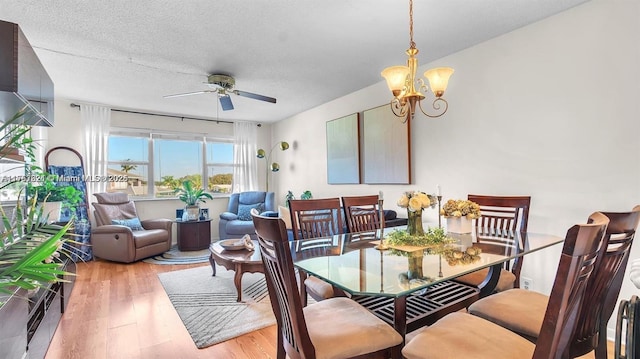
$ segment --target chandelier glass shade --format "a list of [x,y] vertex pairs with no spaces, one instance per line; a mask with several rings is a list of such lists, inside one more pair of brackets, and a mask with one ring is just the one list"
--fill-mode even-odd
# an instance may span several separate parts
[[[416,107],[419,107],[422,113],[429,117],[438,117],[444,114],[448,108],[448,102],[442,97],[447,87],[450,76],[453,74],[454,70],[449,67],[441,67],[428,70],[423,75],[427,79],[429,86],[428,88],[422,78],[416,78],[416,74],[418,63],[416,56],[419,52],[413,39],[413,0],[410,0],[409,14],[410,20],[410,48],[405,51],[408,56],[407,66],[394,66],[388,67],[381,72],[382,77],[386,80],[388,86],[393,95],[390,105],[393,112],[396,116],[403,118],[404,123],[415,116]],[[422,101],[430,89],[435,98],[431,106],[434,112],[425,111],[422,107]]]

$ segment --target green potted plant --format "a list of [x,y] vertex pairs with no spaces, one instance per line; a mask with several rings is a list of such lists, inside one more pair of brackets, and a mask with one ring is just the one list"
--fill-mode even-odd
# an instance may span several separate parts
[[182,186],[176,189],[175,192],[180,200],[185,203],[185,211],[187,212],[188,220],[197,220],[199,215],[199,202],[206,203],[205,199],[213,199],[213,197],[203,189],[198,187],[195,187],[191,181],[187,180],[182,182]]
[[[61,281],[62,275],[70,275],[61,269],[60,253],[64,253],[63,243],[67,240],[64,236],[72,222],[63,227],[48,224],[43,219],[42,209],[37,208],[35,198],[24,204],[24,196],[20,195],[16,201],[13,213],[9,214],[0,208],[1,221],[0,228],[0,310],[6,301],[13,299],[18,289],[33,290],[48,286],[52,282]],[[5,161],[5,155],[11,149],[16,148],[22,150],[31,145],[32,141],[29,137],[30,126],[21,125],[27,109],[24,108],[0,125],[0,143],[4,143],[0,149],[0,161]],[[0,187],[1,188],[22,183],[26,187],[25,181],[14,181]]]
[[77,205],[82,201],[82,192],[71,185],[65,186],[58,186],[56,183],[57,176],[44,172],[42,172],[39,168],[32,172],[32,177],[41,179],[40,184],[35,185],[31,183],[27,183],[27,190],[28,198],[35,198],[37,203],[43,208],[43,214],[49,218],[49,222],[58,222],[62,208],[69,209],[71,213],[74,213]]

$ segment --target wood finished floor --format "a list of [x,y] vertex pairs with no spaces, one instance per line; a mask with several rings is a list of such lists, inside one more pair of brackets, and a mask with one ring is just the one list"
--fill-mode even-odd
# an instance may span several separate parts
[[[271,326],[204,349],[197,349],[168,298],[157,277],[158,273],[202,266],[207,264],[185,265],[157,265],[140,262],[132,264],[121,264],[99,260],[78,264],[78,275],[67,309],[60,322],[46,355],[46,359],[88,359],[183,358],[276,358],[276,327]],[[613,358],[613,345],[609,344],[609,358]],[[586,359],[595,357],[590,354],[580,358]]]

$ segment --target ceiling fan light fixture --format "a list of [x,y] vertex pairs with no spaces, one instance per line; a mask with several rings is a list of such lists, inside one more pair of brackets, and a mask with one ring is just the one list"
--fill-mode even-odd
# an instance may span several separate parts
[[234,108],[233,103],[229,94],[232,93],[238,96],[271,103],[276,103],[276,99],[274,98],[249,92],[235,89],[235,80],[232,76],[224,74],[212,74],[207,76],[207,85],[211,88],[208,90],[177,94],[164,96],[164,98],[169,98],[180,97],[199,94],[210,93],[216,93],[223,111],[233,110]]

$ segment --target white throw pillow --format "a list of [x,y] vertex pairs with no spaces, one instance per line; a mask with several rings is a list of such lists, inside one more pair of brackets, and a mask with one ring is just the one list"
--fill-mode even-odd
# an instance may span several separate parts
[[292,229],[291,217],[290,212],[288,208],[283,206],[279,206],[278,209],[278,215],[284,222],[287,229]]

